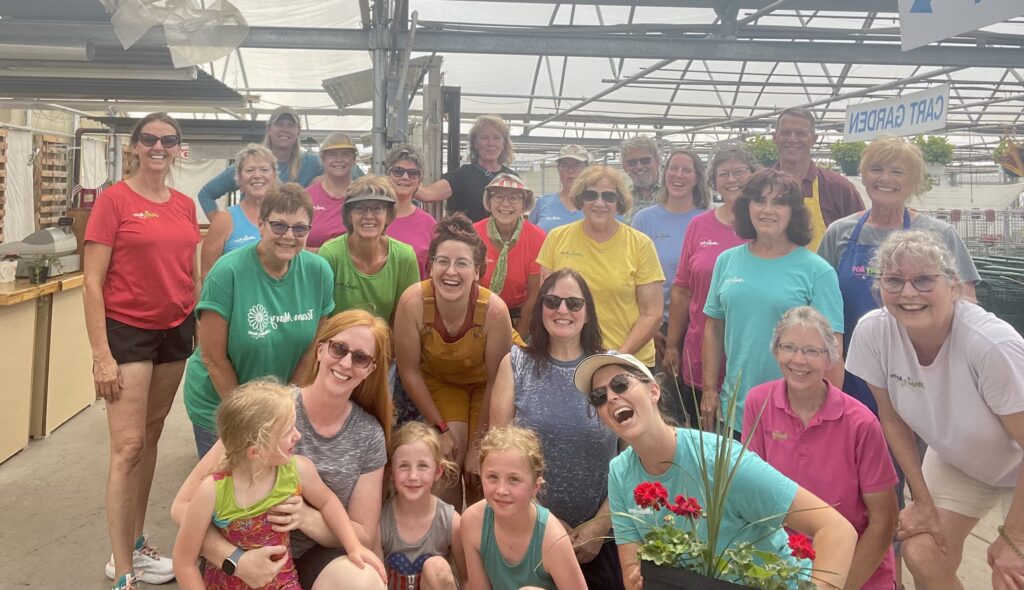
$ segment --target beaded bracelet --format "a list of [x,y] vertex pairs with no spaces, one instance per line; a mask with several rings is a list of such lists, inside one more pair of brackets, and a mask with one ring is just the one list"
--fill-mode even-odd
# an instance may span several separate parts
[[1024,561],[1024,550],[1013,541],[1005,531],[1003,526],[999,525],[997,528],[999,536],[1003,539],[1020,559]]

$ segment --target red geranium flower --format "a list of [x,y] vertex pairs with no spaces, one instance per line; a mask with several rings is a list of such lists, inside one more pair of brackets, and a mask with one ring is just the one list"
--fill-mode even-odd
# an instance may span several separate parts
[[696,498],[688,498],[682,495],[677,495],[674,504],[668,506],[669,510],[678,515],[694,519],[700,518],[702,512],[702,508]]
[[635,487],[634,494],[634,499],[637,505],[643,508],[651,508],[656,510],[661,507],[668,506],[668,496],[667,491],[661,483],[657,482],[642,482]]
[[789,536],[788,546],[790,547],[792,555],[797,558],[814,560],[816,555],[811,542],[806,536],[798,533],[794,533]]

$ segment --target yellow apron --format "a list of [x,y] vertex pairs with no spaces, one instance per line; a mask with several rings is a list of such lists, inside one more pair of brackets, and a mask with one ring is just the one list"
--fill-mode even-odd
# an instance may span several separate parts
[[812,195],[805,197],[805,205],[808,209],[812,233],[812,240],[806,247],[813,252],[817,252],[820,243],[824,236],[827,227],[823,217],[820,205],[819,178],[816,176],[812,183]]

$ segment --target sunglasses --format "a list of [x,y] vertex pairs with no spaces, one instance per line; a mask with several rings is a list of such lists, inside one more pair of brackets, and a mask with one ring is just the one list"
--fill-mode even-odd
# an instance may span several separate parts
[[389,169],[389,174],[397,179],[407,175],[409,179],[414,180],[421,178],[421,171],[417,169],[405,168],[395,166]]
[[572,312],[579,312],[583,307],[586,301],[582,298],[576,297],[562,297],[552,294],[548,294],[541,297],[541,301],[544,306],[551,311],[555,311],[559,309],[564,301],[567,309]]
[[599,198],[608,203],[617,203],[619,195],[616,191],[603,191],[599,192],[591,189],[587,189],[582,192],[581,196],[583,201],[592,202],[590,201],[595,201]]
[[937,274],[924,274],[908,279],[902,277],[889,275],[880,277],[879,282],[882,289],[891,294],[898,294],[903,291],[905,284],[909,282],[914,289],[920,293],[928,293],[934,290],[937,284],[937,279],[945,275]]
[[624,160],[624,164],[628,167],[634,167],[638,165],[646,166],[650,165],[653,161],[653,157],[641,157],[643,158],[628,159]]
[[180,136],[174,135],[157,136],[149,133],[140,133],[139,138],[139,143],[146,147],[152,147],[159,141],[164,149],[170,149],[180,144]]
[[648,380],[634,375],[630,373],[621,373],[612,378],[609,382],[607,386],[599,387],[591,391],[587,396],[588,402],[595,408],[599,408],[607,402],[608,390],[620,396],[630,389],[632,380],[639,382],[648,382]]
[[347,343],[330,340],[326,342],[328,354],[336,360],[343,360],[346,356],[351,355],[351,362],[354,367],[364,369],[374,363],[374,357],[364,351],[351,349]]
[[267,221],[273,234],[280,237],[285,235],[288,232],[289,228],[295,238],[300,239],[306,237],[311,229],[311,225],[307,224],[302,224],[290,225],[282,221]]

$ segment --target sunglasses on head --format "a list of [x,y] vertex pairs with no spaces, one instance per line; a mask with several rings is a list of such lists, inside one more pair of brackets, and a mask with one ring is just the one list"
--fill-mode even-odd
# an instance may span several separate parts
[[290,225],[282,221],[267,221],[268,224],[273,234],[280,237],[285,235],[290,228],[294,237],[297,238],[304,238],[310,231],[312,225],[306,224],[302,224]]
[[552,294],[548,294],[541,297],[542,304],[548,309],[554,311],[558,310],[564,301],[567,308],[570,312],[576,312],[581,310],[585,303],[585,299],[578,297],[562,297]]
[[146,147],[152,147],[159,141],[164,149],[170,149],[180,144],[180,137],[175,134],[162,136],[158,136],[147,133],[140,133],[139,138],[139,143]]
[[607,396],[609,390],[615,394],[620,396],[630,389],[631,385],[631,380],[635,380],[639,382],[647,382],[648,380],[629,373],[620,373],[612,378],[606,386],[596,388],[587,395],[588,402],[595,408],[599,408],[607,402]]
[[326,342],[328,354],[336,360],[343,360],[346,356],[351,355],[351,362],[354,367],[364,369],[370,366],[374,361],[374,357],[364,351],[351,349],[347,343],[331,340]]
[[421,175],[421,171],[417,169],[394,166],[389,170],[389,174],[396,178],[400,178],[404,175],[413,180],[419,179]]
[[591,189],[588,189],[583,191],[581,196],[583,201],[595,201],[599,198],[607,203],[616,203],[618,200],[618,193],[615,191],[603,191],[599,192]]

